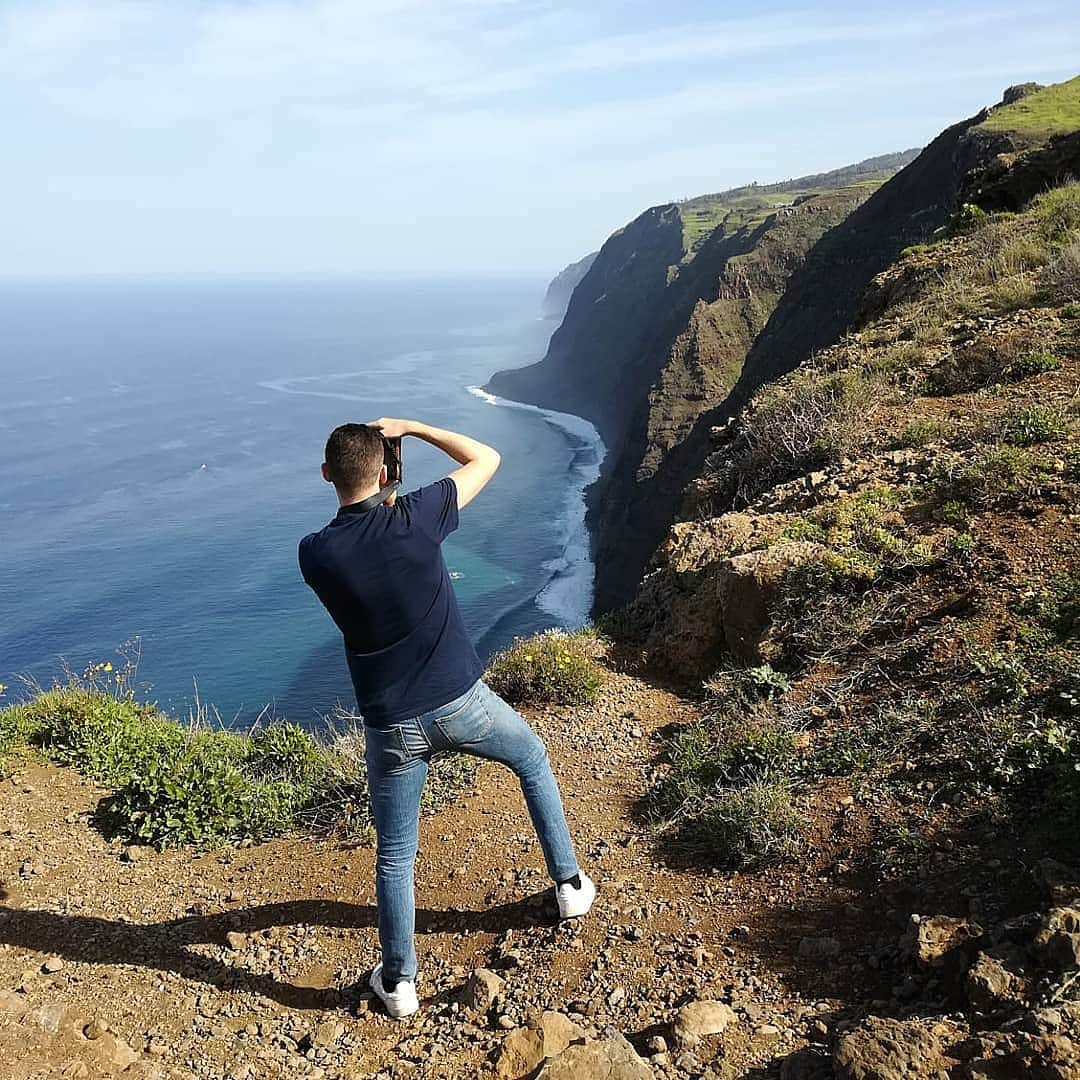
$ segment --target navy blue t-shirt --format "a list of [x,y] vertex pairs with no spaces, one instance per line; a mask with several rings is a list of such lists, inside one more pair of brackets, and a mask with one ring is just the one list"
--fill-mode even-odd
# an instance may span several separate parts
[[305,581],[315,591],[344,636],[346,655],[360,713],[368,724],[381,728],[434,709],[463,694],[482,674],[482,664],[467,635],[441,550],[441,543],[459,524],[455,481],[446,478],[398,498],[393,508],[383,504],[362,513],[345,506],[326,527],[303,538],[299,546],[299,565]]

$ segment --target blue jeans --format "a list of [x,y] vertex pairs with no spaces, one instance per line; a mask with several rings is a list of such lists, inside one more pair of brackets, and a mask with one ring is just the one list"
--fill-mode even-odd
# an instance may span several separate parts
[[517,776],[552,879],[558,882],[575,877],[578,868],[560,796],[545,746],[520,715],[481,681],[477,681],[466,693],[436,709],[385,729],[365,727],[365,750],[371,810],[377,837],[376,890],[384,985],[391,989],[402,979],[412,979],[416,976],[414,870],[417,849],[420,799],[432,755],[452,750],[508,765]]

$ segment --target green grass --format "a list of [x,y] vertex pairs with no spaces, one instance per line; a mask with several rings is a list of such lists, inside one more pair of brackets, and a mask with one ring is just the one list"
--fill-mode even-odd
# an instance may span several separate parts
[[[744,228],[755,228],[764,222],[773,212],[803,198],[836,192],[846,189],[864,189],[869,194],[893,175],[895,168],[886,167],[864,171],[849,168],[770,185],[751,185],[681,201],[678,205],[683,224],[684,245],[687,253],[693,253],[708,236],[722,226],[726,236]],[[897,168],[902,162],[896,158]]]
[[994,109],[980,126],[983,130],[1010,133],[1030,142],[1041,142],[1056,134],[1066,133],[1080,128],[1080,76],[1070,80],[1034,91],[1013,104]]
[[917,418],[908,422],[900,433],[898,441],[901,446],[910,448],[923,447],[941,439],[946,429],[945,423],[937,419]]
[[525,639],[518,639],[493,657],[485,677],[493,690],[511,702],[532,702],[574,705],[587,704],[596,701],[605,678],[604,670],[597,660],[604,647],[597,632],[588,629],[571,633],[557,630],[549,630]]
[[1009,411],[1001,422],[1001,438],[1012,446],[1026,447],[1056,440],[1067,434],[1068,430],[1067,418],[1060,411],[1043,406],[1033,405]]
[[1018,502],[1036,496],[1050,474],[1048,462],[1037,449],[1004,444],[982,447],[969,458],[939,462],[933,470],[929,485],[931,494],[943,505],[952,502],[981,509]]
[[[0,711],[0,766],[8,771],[33,752],[54,763],[71,766],[114,791],[100,802],[98,822],[108,834],[160,847],[190,844],[203,848],[266,839],[301,827],[358,834],[368,831],[367,789],[361,741],[355,733],[326,743],[290,723],[274,723],[250,735],[179,722],[127,694],[113,694],[75,680]],[[448,787],[465,781],[459,758],[450,758],[433,766],[435,782],[425,794],[429,807],[444,798]]]
[[1061,359],[1049,350],[1035,350],[1021,354],[1016,358],[1006,370],[1006,374],[1013,379],[1021,379],[1059,369],[1061,365]]

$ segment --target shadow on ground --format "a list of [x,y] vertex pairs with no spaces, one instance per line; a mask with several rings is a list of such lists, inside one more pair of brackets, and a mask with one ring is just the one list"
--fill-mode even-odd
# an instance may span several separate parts
[[[342,1004],[342,990],[299,986],[194,952],[189,946],[202,944],[225,945],[228,932],[249,934],[276,927],[302,924],[341,929],[362,929],[376,926],[376,907],[338,901],[296,900],[147,924],[137,924],[96,917],[59,914],[41,910],[0,907],[0,943],[56,955],[78,963],[135,965],[175,973],[185,978],[217,986],[236,983],[292,1009],[332,1009]],[[423,909],[417,911],[417,932],[423,934],[497,933],[555,921],[555,912],[546,905],[548,891],[482,911],[439,911]]]

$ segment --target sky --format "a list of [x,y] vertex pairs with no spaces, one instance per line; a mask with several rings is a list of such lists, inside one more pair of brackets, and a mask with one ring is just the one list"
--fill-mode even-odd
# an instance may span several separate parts
[[1003,87],[1022,81],[1055,82],[1080,73],[1080,4],[1065,2],[833,3],[547,0],[0,0],[0,120],[8,145],[0,185],[0,275],[316,273],[547,276],[589,251],[648,206],[754,181],[767,182],[822,171],[877,154],[924,144],[947,125],[999,100]]

